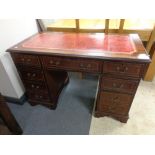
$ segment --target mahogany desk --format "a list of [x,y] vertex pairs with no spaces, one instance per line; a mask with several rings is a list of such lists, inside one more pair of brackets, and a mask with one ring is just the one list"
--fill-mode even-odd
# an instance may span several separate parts
[[144,75],[150,62],[150,59],[137,34],[124,35],[108,34],[108,35],[96,33],[97,34],[79,33],[71,33],[49,32],[44,32],[46,33],[37,34],[29,38],[7,50],[11,55],[18,70],[22,80],[25,86],[29,101],[32,105],[41,104],[51,108],[56,108],[59,95],[65,84],[69,82],[67,71],[84,72],[95,74],[99,75],[99,82],[96,99],[95,112],[95,117],[110,116],[122,122],[127,122],[128,118],[128,114],[140,80]]

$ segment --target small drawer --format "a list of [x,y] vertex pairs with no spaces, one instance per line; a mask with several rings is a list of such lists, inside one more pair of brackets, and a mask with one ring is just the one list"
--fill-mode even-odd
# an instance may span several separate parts
[[129,93],[134,94],[137,88],[139,82],[134,80],[129,80],[114,78],[107,77],[103,77],[101,80],[101,90],[108,90],[117,91],[125,93]]
[[121,115],[127,115],[129,111],[131,103],[132,103],[133,97],[132,95],[123,94],[110,92],[109,92],[104,91],[100,92],[100,95],[99,100],[97,104],[97,109],[100,111],[109,113],[113,113]]
[[103,71],[105,73],[111,73],[115,74],[126,75],[134,77],[139,77],[141,76],[141,72],[142,64],[133,63],[119,62],[104,62]]
[[10,55],[12,56],[12,57],[15,63],[15,64],[26,65],[38,67],[41,67],[38,56],[34,55],[24,54],[19,54],[15,53]]
[[48,92],[47,91],[41,92],[37,92],[33,91],[35,92],[29,91],[31,92],[27,92],[27,93],[29,100],[36,101],[40,101],[38,102],[43,101],[44,101],[47,102],[45,101],[49,102],[50,101],[50,97]]
[[101,71],[101,65],[102,65],[100,61],[90,60],[86,60],[82,59],[82,60],[77,61],[77,69],[79,69],[79,71],[87,72],[91,72],[100,73]]
[[44,75],[42,70],[36,70],[38,69],[34,70],[32,69],[28,69],[20,68],[18,66],[18,71],[19,71],[22,78],[22,79],[27,80],[43,81],[44,81]]
[[82,59],[77,58],[73,58],[59,57],[52,57],[46,56],[44,57],[43,58],[43,65],[47,68],[56,68],[71,70],[76,71],[93,72],[101,72],[101,62],[99,61],[87,59],[80,58]]
[[25,83],[24,81],[24,84],[27,90],[34,91],[42,91],[47,90],[46,84],[42,82],[38,83],[39,82],[30,82],[26,81]]

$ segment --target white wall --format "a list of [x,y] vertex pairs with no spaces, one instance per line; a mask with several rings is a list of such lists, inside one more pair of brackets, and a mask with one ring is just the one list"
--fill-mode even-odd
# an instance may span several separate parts
[[14,19],[16,20],[10,19],[6,19],[4,20],[0,20],[0,52],[4,52],[6,49],[23,40],[33,34],[37,32],[37,28],[36,23],[34,19]]
[[5,50],[17,43],[34,34],[37,33],[37,27],[36,23],[34,19],[18,19],[12,20],[6,19],[8,20],[0,20],[0,91],[3,95],[16,98],[20,98],[24,93],[24,88],[16,69],[14,64],[9,54],[9,53],[4,52],[7,51]]

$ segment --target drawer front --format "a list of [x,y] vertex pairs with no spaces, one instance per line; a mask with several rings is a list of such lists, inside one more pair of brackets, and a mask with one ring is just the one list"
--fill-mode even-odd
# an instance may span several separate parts
[[34,55],[24,54],[19,54],[15,53],[17,54],[12,54],[12,57],[15,63],[15,64],[26,65],[38,67],[41,67],[38,56]]
[[133,99],[132,95],[123,94],[117,93],[115,93],[103,91],[101,92],[100,93],[99,103],[98,101],[97,105],[97,109],[100,111],[111,113],[122,115],[127,115],[130,108],[131,102],[132,104],[132,99]]
[[141,76],[141,72],[142,64],[132,63],[116,62],[104,62],[103,71],[105,73],[112,73],[117,74],[126,75],[134,77],[139,77]]
[[35,92],[29,91],[31,92],[27,92],[27,93],[29,100],[35,101],[39,101],[39,102],[43,101],[47,102],[45,101],[50,102],[50,97],[47,91],[41,92]]
[[44,81],[44,75],[42,70],[36,70],[30,69],[18,68],[18,72],[19,71],[22,78],[22,79],[27,80]]
[[101,90],[108,90],[117,91],[125,93],[132,93],[134,94],[137,88],[139,82],[134,80],[129,80],[114,78],[107,77],[103,77],[101,80]]
[[26,81],[25,83],[24,81],[24,84],[27,90],[34,91],[47,91],[47,88],[45,83],[41,82],[40,83],[38,82],[30,82]]
[[91,72],[101,72],[101,62],[99,61],[92,60],[88,59],[68,58],[62,57],[64,58],[60,57],[50,57],[46,56],[42,58],[43,64],[46,68],[56,68],[72,70],[78,71]]

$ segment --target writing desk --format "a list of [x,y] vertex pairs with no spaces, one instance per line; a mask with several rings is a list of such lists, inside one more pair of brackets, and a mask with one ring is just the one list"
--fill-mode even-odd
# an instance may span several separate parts
[[[143,45],[137,34],[124,35],[110,34],[107,35],[99,33],[94,34],[86,33],[71,33],[49,32],[37,34],[27,39],[7,50],[11,55],[17,68],[21,78],[25,86],[29,102],[31,105],[41,104],[54,109],[56,108],[59,95],[64,86],[69,82],[67,71],[83,72],[95,74],[99,75],[99,83],[96,97],[95,114],[96,117],[109,116],[114,118],[122,122],[127,122],[128,118],[128,113],[141,78],[143,77],[150,62],[150,59],[143,46]],[[81,92],[82,94],[82,87]]]

